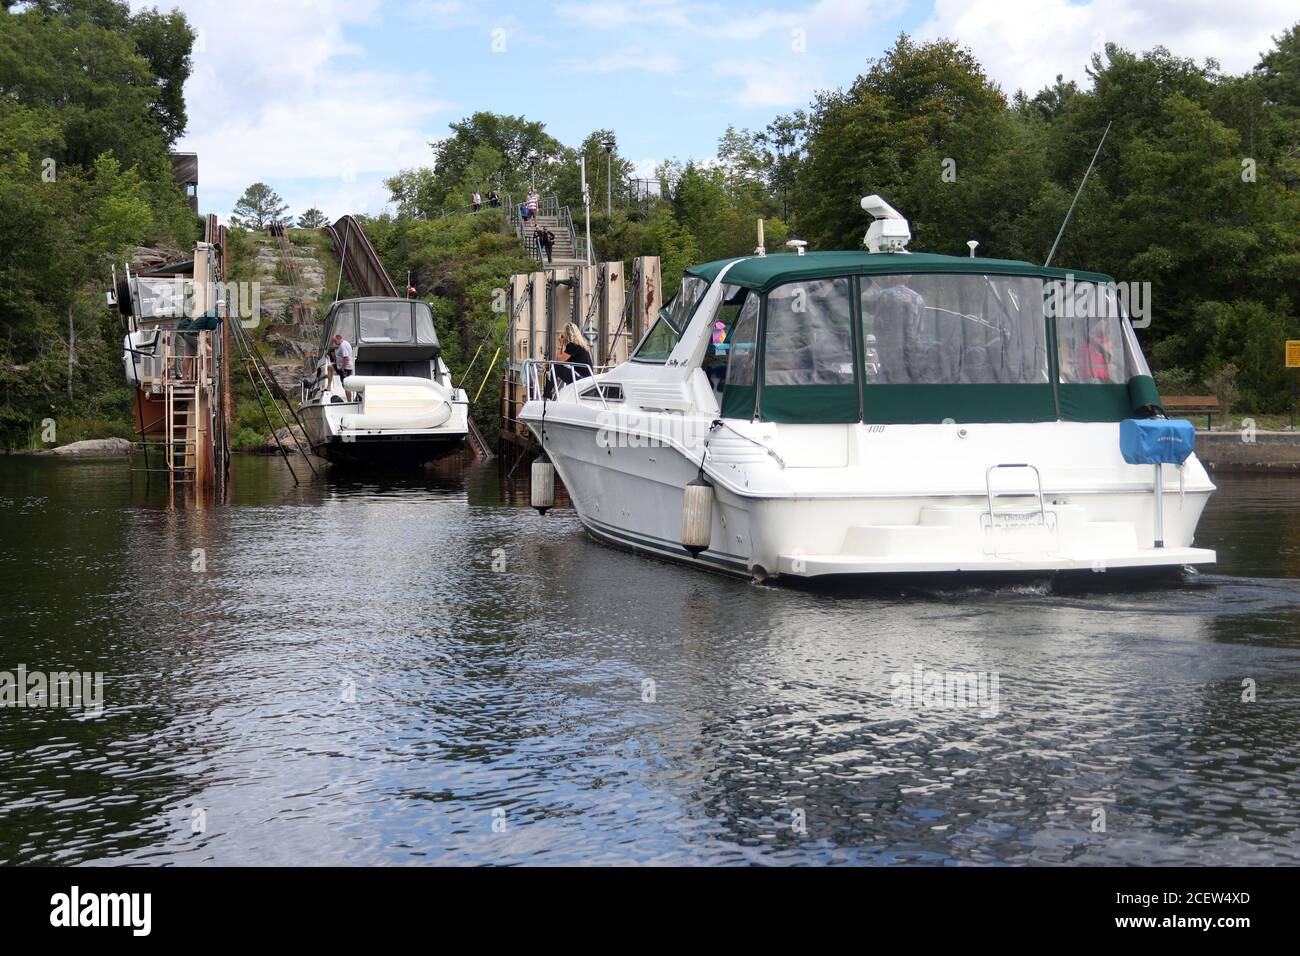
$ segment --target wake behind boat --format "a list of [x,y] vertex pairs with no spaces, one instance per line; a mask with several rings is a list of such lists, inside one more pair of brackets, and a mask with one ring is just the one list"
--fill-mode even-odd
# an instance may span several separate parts
[[1214,552],[1193,547],[1195,527],[1214,487],[1192,450],[1191,425],[1168,420],[1112,278],[1016,261],[908,253],[908,223],[877,196],[862,204],[875,217],[863,251],[758,255],[694,266],[625,364],[567,385],[553,365],[533,364],[528,401],[520,415],[549,457],[534,466],[542,508],[552,462],[588,532],[610,543],[756,578],[850,576],[927,572],[1050,572],[1080,569],[1166,569],[1214,562]]
[[[411,299],[368,297],[336,301],[323,323],[323,337],[314,377],[303,382],[300,411],[313,451],[335,463],[349,465],[419,465],[462,449],[468,432],[468,399],[463,389],[454,388],[448,368],[442,358],[430,308],[426,303]],[[330,347],[336,333],[352,346],[356,373],[344,379],[336,371],[330,359]]]

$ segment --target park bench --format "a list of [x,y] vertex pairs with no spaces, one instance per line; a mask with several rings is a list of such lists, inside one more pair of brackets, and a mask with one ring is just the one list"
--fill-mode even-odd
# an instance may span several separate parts
[[1212,416],[1220,410],[1219,400],[1214,396],[1164,396],[1161,400],[1166,412],[1172,416],[1176,414],[1187,415],[1197,415],[1204,414],[1207,418],[1207,429],[1212,429]]

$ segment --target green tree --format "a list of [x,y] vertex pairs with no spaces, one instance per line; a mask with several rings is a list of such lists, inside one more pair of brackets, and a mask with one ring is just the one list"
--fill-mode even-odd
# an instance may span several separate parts
[[327,224],[327,218],[322,211],[315,207],[312,207],[299,216],[297,223],[299,228],[318,229]]
[[397,207],[399,217],[426,218],[437,213],[437,203],[434,197],[436,180],[432,169],[421,167],[402,170],[393,176],[386,179],[384,183]]
[[230,218],[231,225],[255,230],[265,229],[268,224],[284,221],[289,207],[273,189],[264,183],[258,182],[249,186],[233,208]]
[[[553,185],[562,205],[568,205],[575,211],[582,208],[580,158],[586,160],[588,186],[590,191],[593,214],[598,215],[606,208],[607,184],[612,183],[613,204],[624,205],[627,200],[627,183],[634,169],[634,165],[619,153],[614,131],[600,128],[588,134],[576,150],[565,150],[559,154],[559,165],[553,178]],[[606,138],[615,138],[615,147],[608,155],[603,144]]]
[[[880,193],[910,218],[918,245],[934,251],[961,252],[983,212],[1007,192],[999,188],[993,196],[966,186],[986,169],[999,150],[1009,148],[1012,135],[1010,115],[1004,98],[969,52],[947,39],[919,45],[903,34],[894,45],[846,90],[820,94],[809,115],[805,158],[799,167],[795,204],[795,225],[816,248],[852,248],[860,245],[866,225],[857,200],[870,193]],[[946,159],[957,172],[954,183],[943,180]],[[959,189],[947,189],[956,182],[964,185]]]
[[157,82],[152,112],[169,145],[182,135],[188,123],[183,93],[184,85],[191,72],[191,52],[196,35],[179,9],[162,14],[155,8],[144,8],[131,17],[129,32],[135,43],[137,53],[145,59]]
[[1300,116],[1300,21],[1274,39],[1274,48],[1263,55],[1254,72],[1259,79],[1270,103],[1275,105],[1289,118]]
[[131,36],[100,27],[84,16],[66,17],[43,13],[36,7],[0,18],[0,97],[9,107],[17,105],[54,110],[63,135],[61,153],[55,157],[61,164],[90,164],[103,150],[108,150],[128,165],[165,150],[167,139],[153,112],[157,87],[146,60],[136,53]]
[[[132,15],[127,4],[105,0],[28,3],[0,16],[0,167],[0,442],[25,442],[33,420],[53,415],[59,419],[61,436],[78,434],[71,422],[87,422],[88,434],[122,433],[128,408],[120,361],[121,332],[115,316],[104,308],[102,292],[112,265],[142,243],[182,249],[194,239],[196,223],[173,180],[165,147],[183,126],[183,103],[169,93],[160,49],[167,45],[175,70],[186,70],[192,34],[182,16]],[[178,94],[183,77],[173,70],[171,91]]]
[[[469,201],[466,186],[484,191],[493,188],[518,195],[528,187],[530,170],[534,170],[539,191],[554,192],[554,175],[572,153],[546,132],[544,124],[513,116],[481,111],[449,126],[453,135],[432,144],[434,160],[428,198],[436,207],[449,206],[459,208]],[[492,155],[501,158],[494,168],[484,166],[485,158]],[[466,176],[477,165],[476,175],[486,177],[487,181],[479,182]]]

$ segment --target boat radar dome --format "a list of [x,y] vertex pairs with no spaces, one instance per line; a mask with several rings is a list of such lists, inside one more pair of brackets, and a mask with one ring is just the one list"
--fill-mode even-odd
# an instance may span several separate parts
[[861,199],[862,209],[874,217],[874,221],[867,231],[864,242],[870,253],[888,252],[906,252],[906,247],[911,238],[909,223],[902,215],[879,196],[874,194]]

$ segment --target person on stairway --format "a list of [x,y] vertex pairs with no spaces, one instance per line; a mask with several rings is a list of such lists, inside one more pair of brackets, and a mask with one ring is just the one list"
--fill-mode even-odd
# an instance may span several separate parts
[[545,260],[549,265],[553,260],[553,248],[555,239],[555,235],[547,226],[540,226],[535,233],[537,239],[539,251],[539,260],[545,253]]
[[525,203],[520,208],[521,219],[525,221],[536,218],[538,212],[540,201],[540,197],[535,189],[531,189],[527,195]]
[[476,213],[482,208],[482,200],[481,195],[477,189],[472,192],[472,211]]

